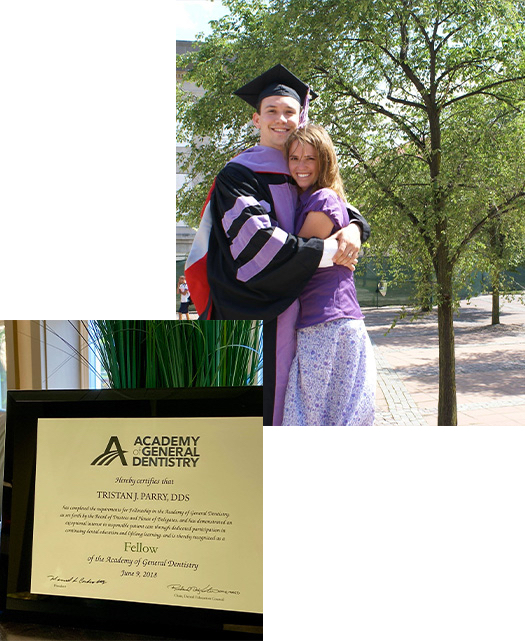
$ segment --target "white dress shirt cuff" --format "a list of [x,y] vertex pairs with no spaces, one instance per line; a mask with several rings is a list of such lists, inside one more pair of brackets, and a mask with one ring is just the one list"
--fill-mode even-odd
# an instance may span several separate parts
[[338,243],[336,239],[325,239],[324,242],[324,249],[322,257],[318,267],[321,268],[329,267],[333,266],[333,258],[338,249]]

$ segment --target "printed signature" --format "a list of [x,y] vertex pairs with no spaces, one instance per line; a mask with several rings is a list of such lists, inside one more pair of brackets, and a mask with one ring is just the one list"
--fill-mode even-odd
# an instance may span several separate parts
[[176,592],[189,592],[215,594],[232,594],[239,595],[241,591],[235,590],[226,590],[214,587],[210,585],[206,585],[205,587],[200,587],[193,585],[189,586],[185,586],[179,583],[171,584],[166,586]]
[[58,583],[73,583],[86,584],[101,585],[106,584],[106,580],[100,579],[94,579],[83,577],[74,576],[66,577],[62,577],[55,575],[48,575],[48,579],[53,582]]

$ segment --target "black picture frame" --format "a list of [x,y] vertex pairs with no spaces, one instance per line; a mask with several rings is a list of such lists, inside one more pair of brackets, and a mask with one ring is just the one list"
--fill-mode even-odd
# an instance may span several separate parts
[[135,417],[185,417],[260,416],[262,426],[263,386],[239,387],[120,390],[34,390],[8,392],[5,452],[4,493],[2,511],[2,538],[0,552],[0,619],[17,620],[90,627],[103,627],[110,630],[130,631],[174,638],[226,639],[245,638],[251,639],[262,638],[262,614],[201,608],[61,596],[32,595],[30,591],[36,462],[37,424],[39,418]]

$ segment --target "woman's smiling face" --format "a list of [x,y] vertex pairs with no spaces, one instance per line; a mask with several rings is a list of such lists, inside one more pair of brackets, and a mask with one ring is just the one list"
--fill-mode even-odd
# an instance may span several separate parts
[[318,156],[316,149],[310,143],[302,144],[298,141],[293,143],[289,151],[288,162],[290,172],[295,181],[300,189],[304,191],[316,183],[318,179],[320,170]]

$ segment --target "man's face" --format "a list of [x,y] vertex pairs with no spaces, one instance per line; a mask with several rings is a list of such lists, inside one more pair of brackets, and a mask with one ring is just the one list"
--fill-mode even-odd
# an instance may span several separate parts
[[300,109],[300,105],[294,98],[287,96],[268,96],[262,100],[260,107],[260,113],[253,114],[253,123],[260,131],[260,141],[261,145],[283,150],[286,141],[291,132],[297,128],[299,121]]

